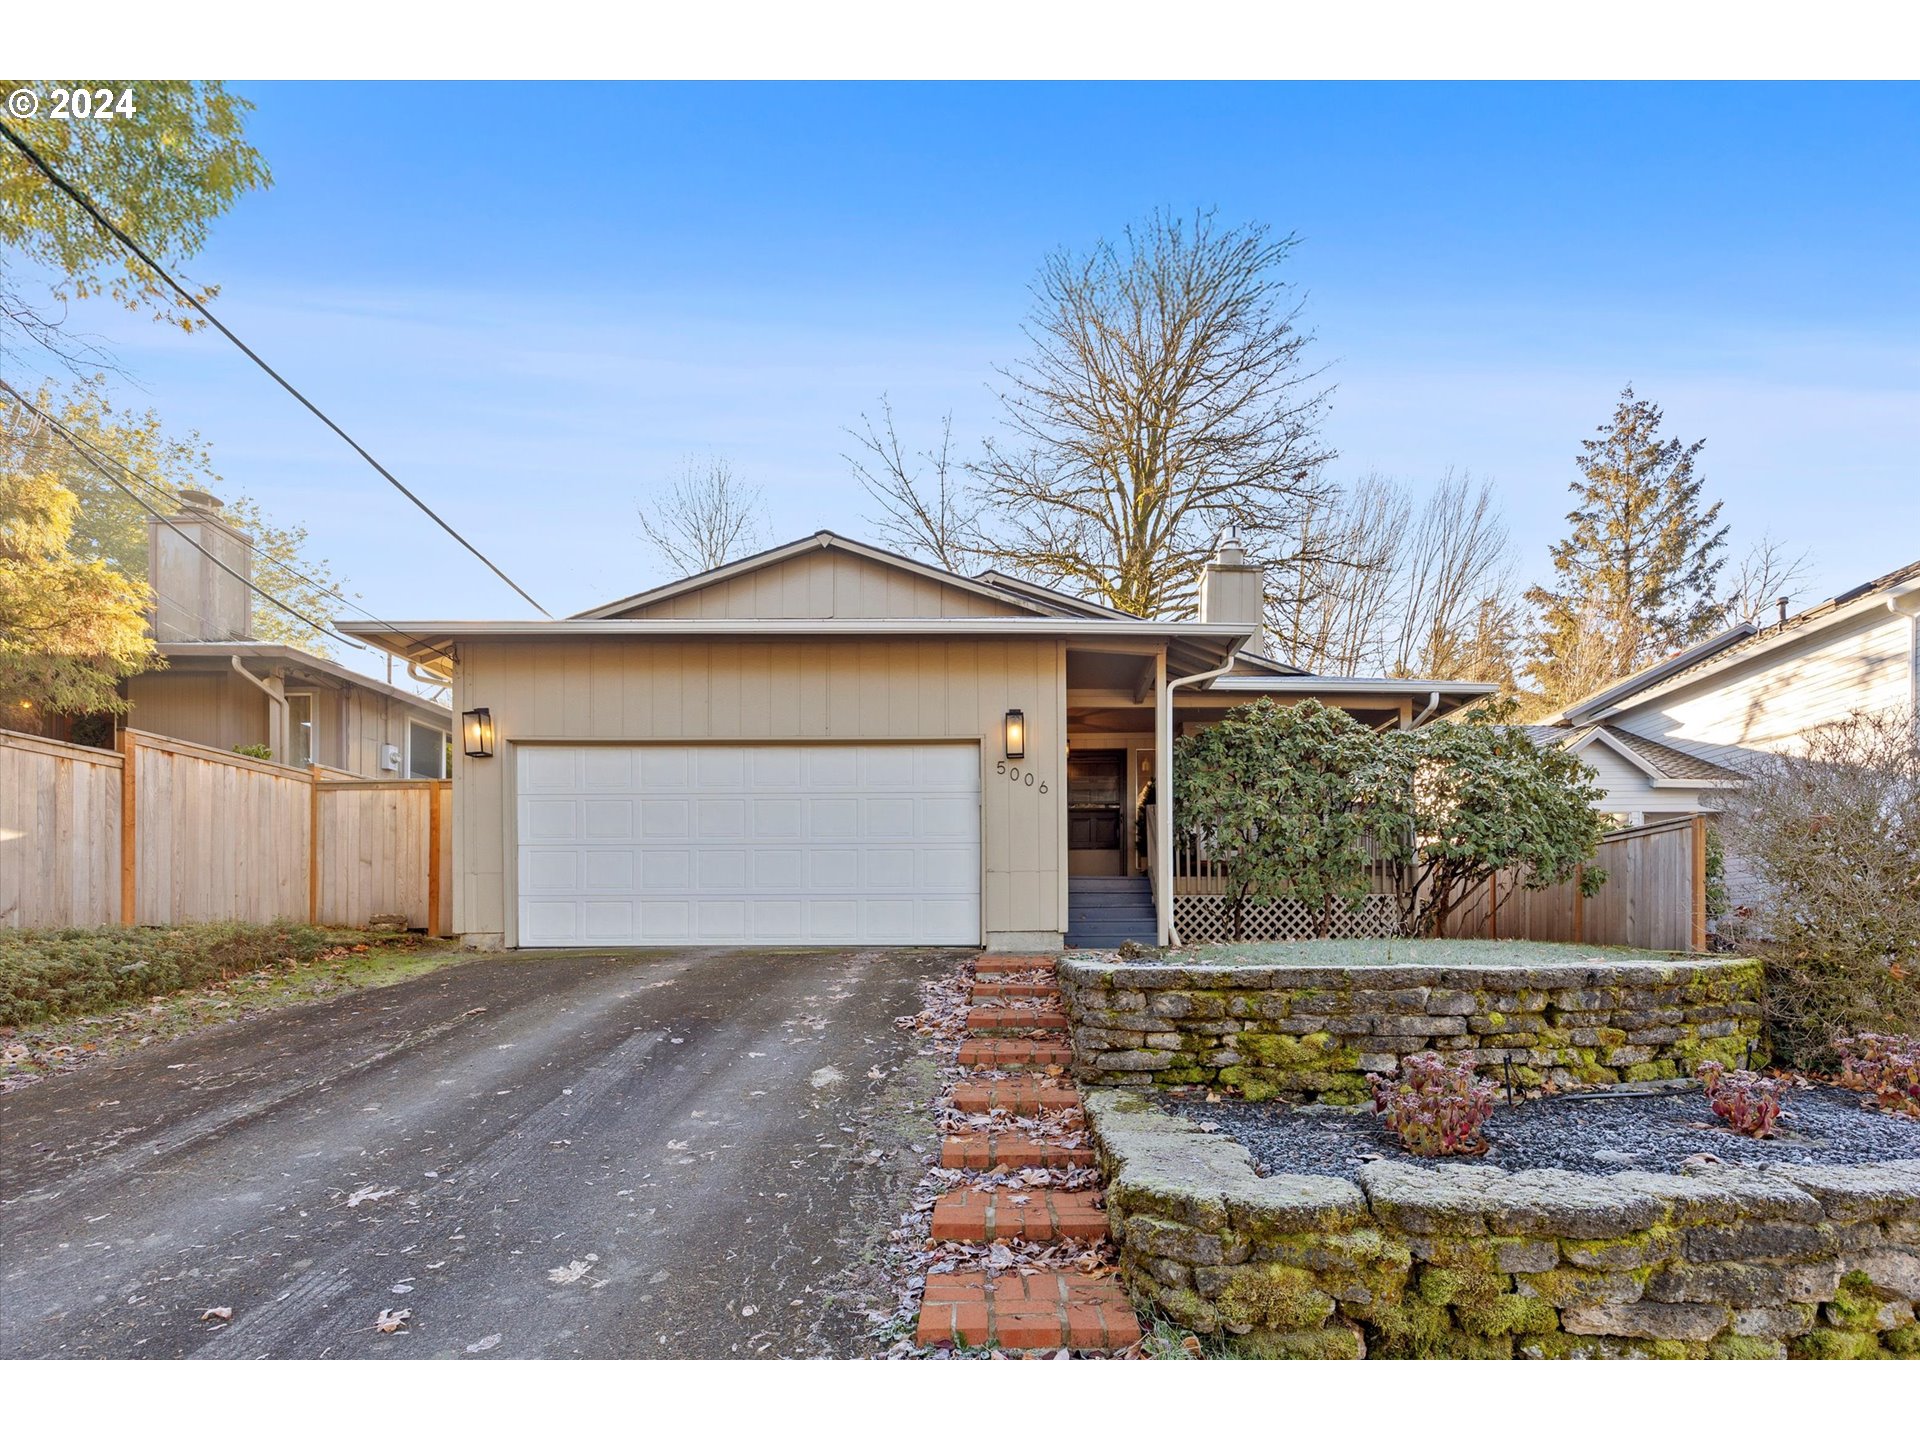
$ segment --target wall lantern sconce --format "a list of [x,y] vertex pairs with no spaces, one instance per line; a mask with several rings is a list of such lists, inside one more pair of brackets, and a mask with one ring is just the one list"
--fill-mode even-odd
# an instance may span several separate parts
[[494,725],[489,708],[481,707],[463,712],[462,724],[465,755],[472,757],[485,758],[494,755],[495,737]]
[[1020,760],[1025,758],[1026,740],[1026,729],[1023,711],[1016,709],[1006,711],[1004,725],[1004,741],[1006,758],[1010,760]]

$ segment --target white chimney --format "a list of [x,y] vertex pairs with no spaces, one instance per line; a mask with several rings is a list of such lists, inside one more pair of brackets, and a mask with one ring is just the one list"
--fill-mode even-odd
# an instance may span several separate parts
[[1253,626],[1254,637],[1243,649],[1262,656],[1267,654],[1264,630],[1264,568],[1245,553],[1232,526],[1222,529],[1214,556],[1202,567],[1199,590],[1199,618],[1202,622]]
[[252,638],[252,549],[250,539],[221,517],[222,502],[202,490],[181,490],[179,511],[167,519],[149,519],[148,579],[154,593],[153,634],[161,642],[248,640]]

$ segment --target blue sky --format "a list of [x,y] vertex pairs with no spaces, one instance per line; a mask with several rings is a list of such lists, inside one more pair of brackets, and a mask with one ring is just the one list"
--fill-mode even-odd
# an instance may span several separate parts
[[[664,579],[638,539],[634,508],[692,453],[718,452],[763,490],[777,539],[827,526],[862,534],[866,502],[843,462],[847,427],[885,390],[910,437],[950,410],[963,443],[993,426],[993,364],[1018,358],[1028,279],[1049,248],[1084,246],[1158,205],[1209,207],[1301,236],[1291,266],[1335,394],[1327,429],[1340,479],[1376,470],[1423,483],[1457,467],[1498,481],[1526,573],[1540,573],[1566,507],[1572,455],[1627,382],[1665,407],[1671,432],[1708,441],[1701,468],[1742,542],[1766,530],[1814,550],[1813,600],[1920,555],[1920,90],[1887,86],[1444,85],[1100,86],[560,86],[240,84],[277,183],[227,215],[187,272],[222,285],[216,310],[557,614]],[[202,431],[229,479],[285,520],[300,520],[375,611],[391,617],[522,615],[522,604],[222,342],[95,309],[87,314],[168,422]]]

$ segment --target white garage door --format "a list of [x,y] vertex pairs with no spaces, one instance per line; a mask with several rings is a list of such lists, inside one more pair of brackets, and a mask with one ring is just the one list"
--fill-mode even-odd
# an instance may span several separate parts
[[978,745],[945,743],[724,746],[517,746],[519,945],[530,947],[712,943],[843,944],[977,944],[980,939],[980,768]]

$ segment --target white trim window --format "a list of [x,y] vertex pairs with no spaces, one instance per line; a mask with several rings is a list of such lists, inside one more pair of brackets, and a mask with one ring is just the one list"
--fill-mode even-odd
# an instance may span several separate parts
[[409,721],[407,730],[406,777],[412,779],[446,779],[449,773],[450,733],[417,721]]
[[307,768],[314,764],[319,751],[319,736],[314,695],[310,692],[288,692],[286,696],[288,712],[288,727],[289,763],[300,768]]

